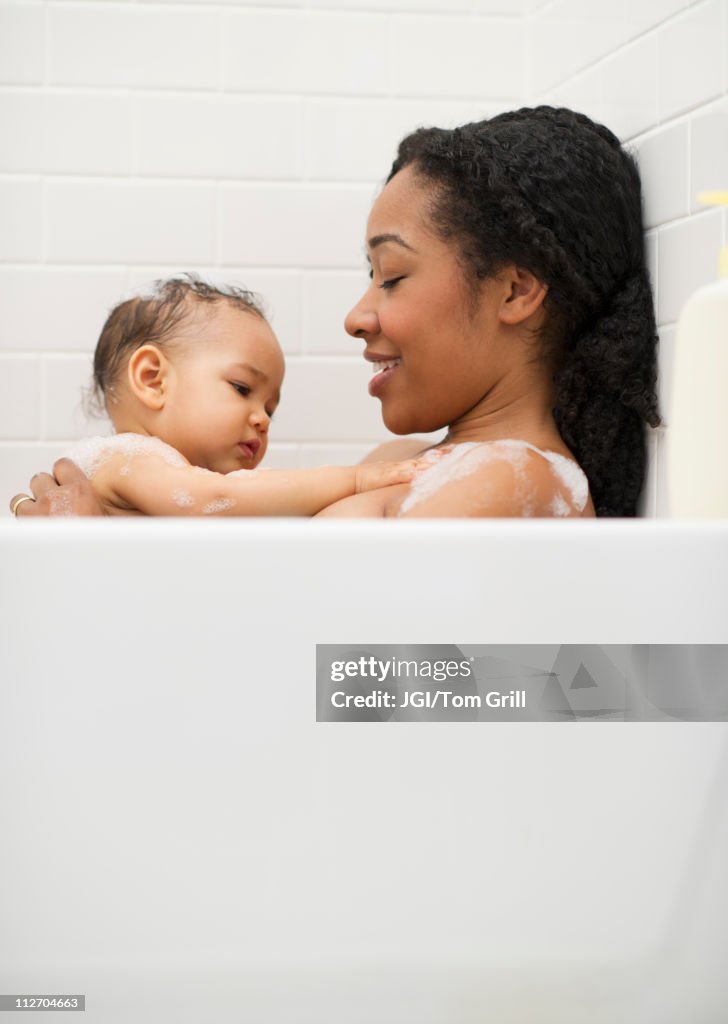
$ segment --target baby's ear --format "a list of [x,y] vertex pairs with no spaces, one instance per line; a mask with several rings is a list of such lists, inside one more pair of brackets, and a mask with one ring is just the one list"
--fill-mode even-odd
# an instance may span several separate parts
[[161,410],[165,404],[169,363],[163,353],[154,345],[148,344],[142,346],[133,353],[129,360],[127,371],[128,384],[133,394],[147,407],[154,410]]

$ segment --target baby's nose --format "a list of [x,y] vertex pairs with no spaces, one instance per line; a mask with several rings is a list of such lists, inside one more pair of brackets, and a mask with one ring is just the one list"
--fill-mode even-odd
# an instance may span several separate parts
[[267,431],[270,423],[270,417],[264,409],[260,408],[252,411],[250,415],[250,421],[258,429],[262,431]]

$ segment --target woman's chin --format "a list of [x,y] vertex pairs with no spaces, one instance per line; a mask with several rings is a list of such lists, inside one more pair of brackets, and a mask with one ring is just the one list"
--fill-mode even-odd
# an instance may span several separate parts
[[401,411],[392,411],[383,406],[381,413],[383,422],[389,431],[398,435],[405,435],[411,432],[409,424],[411,417],[403,416]]
[[415,433],[429,433],[440,429],[448,425],[447,423],[431,417],[423,416],[422,411],[409,410],[401,408],[394,408],[383,403],[381,413],[383,422],[389,431],[397,435],[407,435]]

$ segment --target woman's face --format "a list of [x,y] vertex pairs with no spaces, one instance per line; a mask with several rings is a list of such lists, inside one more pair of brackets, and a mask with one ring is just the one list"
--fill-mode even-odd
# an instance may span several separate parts
[[345,320],[347,333],[366,342],[364,357],[372,362],[374,374],[368,390],[382,402],[382,417],[387,427],[396,434],[435,430],[454,423],[478,408],[504,370],[505,351],[498,329],[499,289],[484,281],[475,297],[466,280],[454,247],[437,236],[427,213],[432,193],[408,166],[387,184],[371,210],[367,228],[367,248],[372,270],[372,283]]

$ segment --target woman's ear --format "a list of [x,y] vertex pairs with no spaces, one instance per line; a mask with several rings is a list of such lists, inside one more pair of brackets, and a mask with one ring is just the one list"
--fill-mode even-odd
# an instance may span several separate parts
[[532,272],[511,264],[503,273],[501,279],[504,284],[504,293],[499,312],[499,318],[504,324],[515,325],[520,324],[542,310],[545,298],[548,291],[548,286],[537,278]]
[[154,345],[149,344],[139,347],[130,357],[127,369],[128,385],[135,397],[151,410],[159,411],[164,407],[166,396],[170,364],[162,352]]

